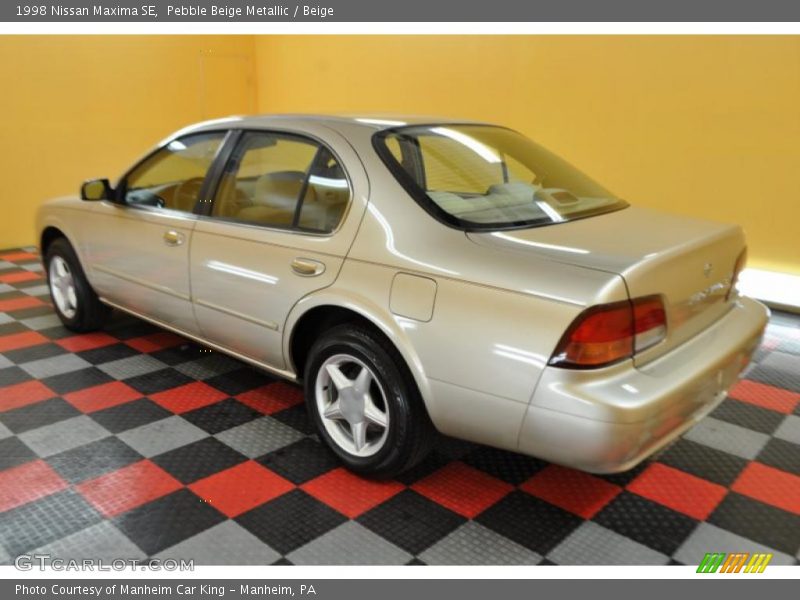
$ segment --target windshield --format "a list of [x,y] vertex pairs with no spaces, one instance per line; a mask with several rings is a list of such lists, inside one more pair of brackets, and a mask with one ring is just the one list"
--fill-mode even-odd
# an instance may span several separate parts
[[468,230],[532,227],[564,222],[624,208],[627,204],[566,162],[520,134],[506,128],[482,125],[459,125],[431,126],[427,125],[397,128],[379,132],[374,139],[376,150],[401,184],[430,213],[449,224]]

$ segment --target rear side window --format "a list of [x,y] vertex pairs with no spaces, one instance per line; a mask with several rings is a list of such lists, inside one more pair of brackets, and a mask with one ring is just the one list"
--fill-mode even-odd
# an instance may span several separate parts
[[395,128],[377,133],[372,140],[378,154],[399,182],[428,212],[445,223],[466,230],[496,230],[551,225],[625,208],[627,204],[571,165],[518,133],[501,127],[478,125],[427,125]]
[[328,233],[336,229],[344,214],[350,195],[348,182],[339,163],[328,149],[311,140],[297,136],[264,132],[246,132],[232,154],[221,178],[213,203],[212,217],[256,225],[321,233]]

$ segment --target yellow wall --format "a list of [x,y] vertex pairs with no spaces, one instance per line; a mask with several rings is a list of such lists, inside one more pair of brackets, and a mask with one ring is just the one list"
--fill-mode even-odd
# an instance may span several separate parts
[[632,202],[684,214],[741,223],[749,238],[751,266],[800,274],[800,37],[550,36],[469,37],[275,36],[256,39],[256,57],[260,112],[311,111],[395,111],[491,120],[519,129],[565,157]]
[[0,112],[4,117],[0,138],[0,247],[34,243],[33,212],[42,199],[75,191],[82,179],[98,175],[115,176],[151,145],[178,127],[201,119],[243,112],[362,111],[396,111],[484,119],[514,126],[559,153],[632,202],[676,212],[741,223],[748,233],[752,266],[800,274],[800,36],[617,37],[529,36],[381,36],[185,36],[55,37],[0,36]]
[[206,36],[145,37],[141,36],[100,37],[94,36],[0,36],[0,112],[2,116],[0,154],[0,248],[36,243],[33,224],[35,208],[45,198],[76,192],[82,179],[98,176],[115,177],[154,144],[174,130],[198,120],[256,109],[252,37]]

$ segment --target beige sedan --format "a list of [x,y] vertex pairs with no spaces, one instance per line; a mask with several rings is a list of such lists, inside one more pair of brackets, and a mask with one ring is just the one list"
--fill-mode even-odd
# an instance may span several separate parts
[[351,470],[381,476],[396,474],[422,460],[438,432],[595,472],[625,471],[684,432],[721,402],[755,350],[769,316],[765,306],[738,295],[734,282],[745,261],[745,241],[740,227],[669,215],[631,206],[556,156],[511,129],[484,124],[401,117],[392,119],[314,116],[267,116],[225,119],[196,125],[174,134],[132,166],[113,186],[105,179],[86,181],[80,195],[44,203],[37,217],[41,248],[56,310],[67,328],[84,332],[102,327],[112,306],[305,386],[306,404],[321,437]]

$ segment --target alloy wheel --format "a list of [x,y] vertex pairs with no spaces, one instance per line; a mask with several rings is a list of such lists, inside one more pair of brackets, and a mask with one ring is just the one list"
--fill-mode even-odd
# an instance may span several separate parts
[[315,400],[322,423],[326,431],[337,445],[343,450],[354,456],[367,457],[374,455],[385,445],[389,430],[390,418],[386,396],[382,386],[372,369],[361,360],[348,354],[336,354],[325,360],[318,370],[315,385]]
[[68,319],[74,318],[77,312],[78,303],[74,278],[69,266],[67,262],[60,256],[54,256],[51,261],[49,267],[49,283],[51,294],[56,305],[60,312]]

